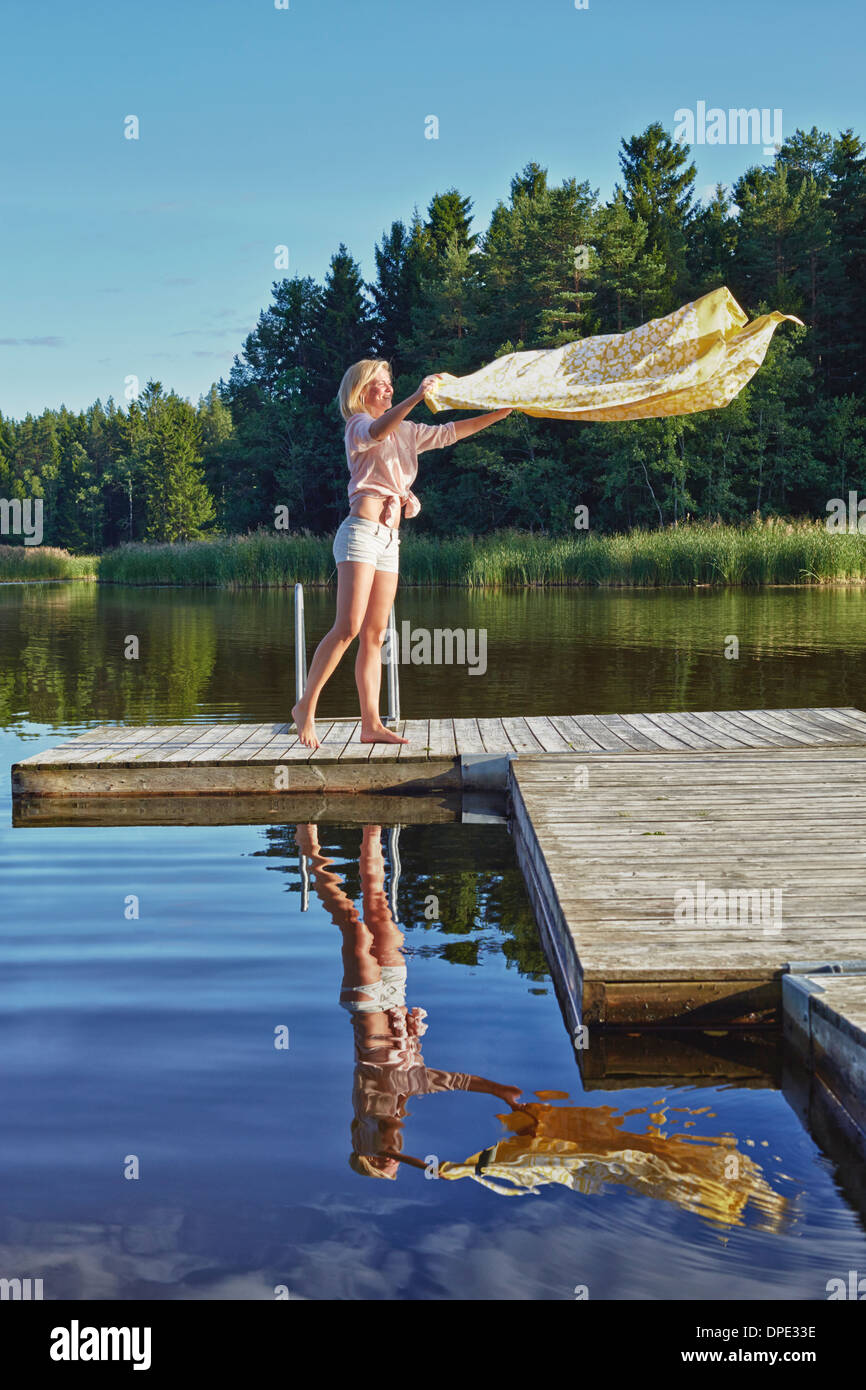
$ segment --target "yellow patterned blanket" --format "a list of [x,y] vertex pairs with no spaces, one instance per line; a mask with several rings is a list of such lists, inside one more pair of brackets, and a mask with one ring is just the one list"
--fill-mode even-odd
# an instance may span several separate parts
[[431,410],[478,408],[487,409],[515,408],[535,417],[596,421],[627,420],[682,415],[725,406],[740,392],[762,363],[775,328],[786,319],[802,325],[801,319],[774,311],[750,322],[727,288],[721,287],[668,315],[627,332],[578,340],[557,348],[506,354],[478,371],[459,378],[446,373],[424,398]]

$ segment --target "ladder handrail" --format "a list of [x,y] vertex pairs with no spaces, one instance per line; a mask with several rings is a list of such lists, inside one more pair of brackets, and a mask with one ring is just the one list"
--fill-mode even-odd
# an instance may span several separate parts
[[[396,725],[400,719],[400,710],[397,633],[396,628],[395,605],[392,605],[389,615],[386,642],[389,655],[387,676],[388,698],[388,714],[383,722]],[[307,677],[303,583],[296,583],[294,587],[294,618],[296,702],[301,700]]]
[[300,701],[306,682],[307,675],[303,586],[300,582],[294,585],[294,617],[296,702]]

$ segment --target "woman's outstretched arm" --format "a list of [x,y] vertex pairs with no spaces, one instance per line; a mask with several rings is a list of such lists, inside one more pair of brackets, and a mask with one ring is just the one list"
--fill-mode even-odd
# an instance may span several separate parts
[[468,437],[500,421],[511,413],[511,409],[507,408],[467,419],[455,421],[456,435],[458,441]]

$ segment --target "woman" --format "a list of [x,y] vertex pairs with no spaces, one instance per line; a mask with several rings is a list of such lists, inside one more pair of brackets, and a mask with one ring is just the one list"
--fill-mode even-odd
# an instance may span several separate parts
[[301,744],[314,749],[320,745],[315,731],[315,712],[320,693],[355,636],[360,638],[355,670],[361,713],[360,742],[409,742],[384,726],[379,715],[381,649],[398,584],[399,522],[402,507],[408,518],[418,514],[421,504],[410,489],[418,470],[417,453],[454,444],[507,417],[509,408],[442,425],[421,424],[405,419],[441,374],[426,376],[412,395],[392,407],[393,390],[389,365],[383,360],[365,359],[348,368],[339,387],[339,405],[346,424],[345,443],[350,476],[349,487],[350,513],[338,528],[332,548],[338,571],[337,610],[334,624],[316,649],[302,697],[291,711]]

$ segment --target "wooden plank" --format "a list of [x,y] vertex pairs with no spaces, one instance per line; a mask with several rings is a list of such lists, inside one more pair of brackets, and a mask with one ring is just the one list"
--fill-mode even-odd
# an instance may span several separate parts
[[580,714],[573,718],[583,732],[597,743],[599,747],[607,751],[633,750],[622,736],[612,732],[598,716]]
[[672,735],[649,715],[635,713],[622,716],[625,721],[661,749],[674,751],[686,749],[688,746],[682,737]]
[[598,716],[601,723],[612,733],[618,737],[632,749],[639,750],[657,752],[659,748],[659,744],[618,714]]
[[50,753],[43,756],[40,762],[74,765],[95,761],[99,762],[107,759],[118,750],[113,745],[85,744],[67,745],[65,748],[56,750],[56,755],[52,757]]
[[490,753],[506,753],[516,751],[501,719],[478,718],[478,729],[484,745],[484,751]]
[[145,745],[152,744],[158,746],[163,746],[173,739],[180,741],[186,740],[190,726],[181,724],[167,725],[153,726],[143,739],[137,741],[137,745]]
[[670,716],[677,726],[681,726],[705,740],[704,747],[726,751],[743,751],[745,746],[742,733],[739,738],[719,722],[707,720],[695,713],[688,711],[679,711]]
[[429,758],[429,719],[406,720],[403,730],[403,736],[411,740],[408,744],[400,745],[397,762],[402,763],[418,761],[426,762]]
[[340,757],[345,760],[368,762],[373,743],[361,743],[361,722],[357,721]]
[[456,757],[456,746],[453,728],[450,719],[443,719],[430,719],[428,740],[431,758],[446,757]]
[[130,728],[123,726],[102,726],[102,730],[95,730],[76,741],[92,741],[107,745],[116,743],[135,744],[152,735],[154,726],[134,726]]
[[548,716],[549,721],[552,725],[571,745],[575,751],[598,752],[602,751],[600,744],[588,734],[584,730],[578,722],[576,716]]
[[778,723],[770,717],[765,717],[766,711],[725,711],[725,718],[736,727],[742,727],[746,733],[752,732],[752,742],[756,742],[781,747],[794,747],[801,746],[807,741],[802,736],[798,737],[790,727]]
[[693,723],[696,729],[701,728],[709,730],[720,748],[735,751],[739,751],[749,747],[748,737],[741,728],[736,728],[722,715],[715,712],[688,712],[688,717],[682,713],[680,717],[689,722]]
[[477,722],[474,718],[455,718],[453,721],[457,751],[458,755],[476,753],[484,753],[485,750]]
[[[838,742],[846,736],[840,733],[838,721],[825,716],[816,709],[786,709],[775,711],[779,716],[794,720],[808,728],[813,727],[821,731],[830,742]],[[853,728],[848,735],[852,741],[863,742],[863,734]]]
[[112,733],[123,732],[123,726],[103,725],[99,725],[75,737],[74,742],[90,742],[95,741],[101,744],[109,742]]
[[691,749],[699,751],[711,750],[719,746],[717,742],[709,732],[700,730],[696,731],[680,718],[677,714],[655,713],[648,716],[651,722],[672,736],[678,739]]
[[778,710],[756,712],[755,717],[768,726],[784,731],[805,745],[818,745],[841,742],[845,737],[817,720],[812,720],[807,717],[799,717],[780,709]]
[[825,719],[830,721],[850,736],[854,742],[866,742],[866,716],[856,717],[861,712],[822,707],[816,709],[815,713],[819,714]]
[[[526,716],[526,723],[533,735],[544,751],[551,752],[572,751],[569,743],[563,734],[559,732],[548,717],[542,716]],[[483,749],[474,750],[470,751],[483,751]],[[455,719],[455,725],[459,722]]]
[[[283,761],[288,759],[295,761],[304,761],[310,756],[313,750],[300,742],[295,725],[289,724],[285,733],[276,734],[273,739],[266,743],[259,749],[253,750],[250,755],[251,761]],[[317,736],[320,740],[329,734],[335,721],[316,719]]]
[[272,722],[267,724],[245,726],[244,736],[240,739],[237,746],[243,748],[263,747],[280,737],[286,739],[296,737],[296,733],[292,735],[289,730],[295,728],[285,722],[279,723]]
[[339,760],[344,749],[360,721],[340,721],[333,724],[324,737],[320,737],[319,747],[310,752],[308,762],[320,762],[328,760]]
[[513,747],[517,752],[530,753],[534,754],[543,751],[541,743],[537,740],[524,719],[520,717],[503,717],[501,721],[503,728]]
[[[377,743],[370,746],[370,761],[396,761],[399,757],[401,745],[397,743]],[[393,730],[405,738],[405,721],[400,721]]]
[[866,727],[866,712],[854,707],[837,707],[832,710],[822,708],[818,711],[827,715],[832,712],[840,715],[844,715],[855,723],[862,726]]

